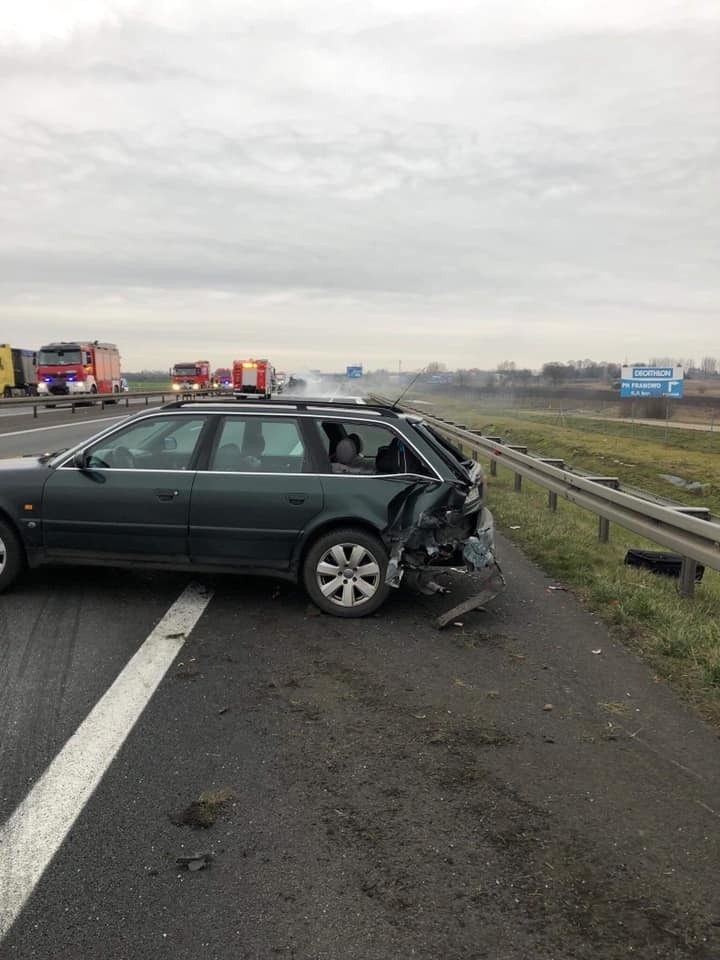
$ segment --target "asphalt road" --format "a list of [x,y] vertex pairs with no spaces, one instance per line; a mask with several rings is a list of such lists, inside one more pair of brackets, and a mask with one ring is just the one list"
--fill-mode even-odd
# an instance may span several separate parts
[[144,401],[138,401],[127,407],[123,404],[106,406],[92,405],[85,407],[77,407],[74,413],[67,406],[50,409],[39,409],[37,418],[33,418],[31,409],[12,407],[4,408],[0,401],[0,458],[6,458],[50,452],[71,446],[109,427],[127,417],[140,413],[145,407]]
[[[49,960],[194,959],[388,960],[400,957],[576,960],[580,958],[717,958],[720,954],[719,841],[720,760],[717,735],[690,713],[648,669],[611,640],[600,624],[502,538],[499,545],[509,588],[487,608],[440,632],[432,626],[432,616],[469,592],[468,577],[449,573],[452,598],[421,598],[401,590],[376,617],[351,622],[317,615],[300,590],[273,581],[225,577],[202,580],[210,601],[129,735],[111,762],[0,948],[0,957]],[[131,571],[46,569],[30,574],[0,601],[0,821],[5,823],[148,637],[188,583],[186,576]],[[0,908],[12,899],[14,878],[30,864],[5,864],[0,875]],[[207,853],[204,868],[193,872],[175,860]],[[214,804],[194,805],[205,791],[215,791]],[[42,816],[51,821],[57,804],[52,796]]]

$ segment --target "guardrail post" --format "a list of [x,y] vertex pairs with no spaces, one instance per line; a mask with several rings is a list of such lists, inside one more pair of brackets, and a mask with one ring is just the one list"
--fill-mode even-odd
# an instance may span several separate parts
[[[497,462],[496,458],[492,455],[490,463],[490,472],[491,476],[497,476]],[[486,439],[493,443],[502,443],[502,438],[495,436],[487,436]]]
[[697,562],[689,557],[683,557],[681,562],[680,579],[679,587],[681,596],[689,598],[694,596],[695,586],[697,571]]
[[[540,462],[552,466],[558,467],[559,469],[563,469],[565,465],[563,459],[555,458],[540,458]],[[558,500],[558,494],[553,491],[549,491],[548,496],[548,507],[553,512],[557,512]]]
[[[521,492],[522,488],[522,475],[519,473],[515,473],[514,478],[514,492]],[[508,445],[508,448],[514,451],[527,454],[528,448],[524,445]]]
[[[608,476],[589,476],[584,479],[597,483],[615,490],[619,490],[620,486],[619,478]],[[608,519],[600,516],[598,526],[598,542],[605,543],[609,542],[609,533],[610,523]]]
[[72,402],[71,405],[71,412],[74,416],[75,412],[76,406],[75,402]]
[[38,408],[37,404],[33,404],[33,418],[37,420],[38,414]]

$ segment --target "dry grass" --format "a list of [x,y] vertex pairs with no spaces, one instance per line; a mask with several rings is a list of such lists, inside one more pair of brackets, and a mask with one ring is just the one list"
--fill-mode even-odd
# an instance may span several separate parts
[[[694,599],[684,599],[678,594],[677,580],[623,565],[628,548],[660,549],[636,535],[612,524],[610,543],[598,543],[598,518],[560,498],[557,513],[547,509],[547,491],[526,481],[520,494],[513,491],[513,473],[499,466],[497,477],[488,477],[489,500],[499,528],[552,575],[571,587],[625,642],[652,664],[660,677],[672,681],[708,718],[720,723],[720,574],[707,569]],[[568,464],[619,477],[623,481],[720,512],[720,437],[716,438],[718,454],[703,448],[703,435],[687,437],[688,448],[599,429],[580,429],[580,424],[555,425],[506,415],[493,417],[491,424],[482,411],[448,407],[442,406],[445,416],[528,445],[530,451],[564,458]],[[700,501],[657,480],[659,471],[707,480],[709,489]]]

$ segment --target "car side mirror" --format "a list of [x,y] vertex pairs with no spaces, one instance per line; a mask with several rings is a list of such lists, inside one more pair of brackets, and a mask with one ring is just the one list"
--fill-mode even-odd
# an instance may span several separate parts
[[174,436],[166,436],[163,441],[163,449],[166,451],[172,451],[176,450],[178,445],[177,440]]
[[95,468],[98,464],[92,464],[92,456],[88,450],[84,449],[75,454],[70,462],[75,467],[82,471],[86,477],[98,483],[105,483],[107,479],[103,471]]

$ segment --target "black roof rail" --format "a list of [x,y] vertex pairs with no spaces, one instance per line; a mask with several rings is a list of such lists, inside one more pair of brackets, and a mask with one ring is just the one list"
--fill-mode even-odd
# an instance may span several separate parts
[[404,415],[401,411],[394,409],[388,405],[376,403],[368,403],[358,404],[351,401],[345,402],[338,399],[326,400],[321,398],[307,399],[284,399],[280,397],[274,400],[254,399],[250,397],[196,397],[189,399],[179,398],[163,405],[160,409],[175,409],[187,406],[199,406],[203,405],[225,407],[242,406],[248,409],[259,408],[277,410],[292,408],[297,410],[312,411],[328,408],[351,412],[360,415],[365,411],[369,411],[393,418],[399,418]]

